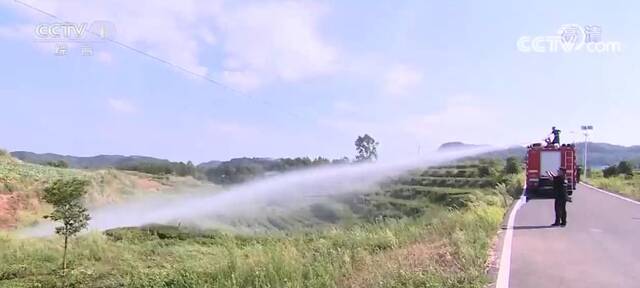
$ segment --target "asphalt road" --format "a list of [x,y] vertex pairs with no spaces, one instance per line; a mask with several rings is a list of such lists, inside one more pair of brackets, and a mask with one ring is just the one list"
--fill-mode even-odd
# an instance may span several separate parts
[[595,190],[580,184],[573,197],[573,202],[567,204],[568,224],[565,228],[548,226],[554,221],[553,200],[533,200],[523,205],[516,213],[513,230],[509,279],[509,288],[544,287],[578,287],[582,288],[597,287],[640,287],[640,205]]

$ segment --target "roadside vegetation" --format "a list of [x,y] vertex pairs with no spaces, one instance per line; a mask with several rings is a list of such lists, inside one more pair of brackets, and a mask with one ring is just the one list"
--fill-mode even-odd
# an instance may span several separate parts
[[634,199],[640,200],[640,170],[635,170],[631,162],[625,161],[621,161],[619,164],[610,166],[600,171],[592,171],[587,179],[587,183],[608,191],[619,193]]
[[[196,230],[186,227],[152,225],[146,227],[114,229],[103,233],[93,232],[69,239],[68,267],[63,277],[60,270],[64,247],[57,237],[23,239],[9,231],[0,232],[0,287],[408,287],[484,287],[488,282],[485,271],[491,244],[507,206],[521,192],[522,180],[516,166],[495,160],[483,160],[414,171],[403,177],[390,180],[366,195],[339,199],[332,203],[312,205],[304,215],[321,224],[314,229],[295,229],[291,226],[276,224],[274,232],[254,234],[242,234],[216,230]],[[42,184],[61,177],[83,177],[90,180],[88,200],[101,184],[94,173],[115,173],[100,171],[89,172],[22,163],[11,159],[0,162],[0,180],[2,185],[10,183],[14,194],[42,189]]]

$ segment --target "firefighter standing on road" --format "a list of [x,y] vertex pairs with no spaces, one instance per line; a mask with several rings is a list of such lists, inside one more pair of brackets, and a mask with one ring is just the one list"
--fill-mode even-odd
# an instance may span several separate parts
[[563,168],[559,168],[557,176],[552,174],[553,173],[548,172],[553,179],[553,187],[555,199],[554,203],[555,213],[555,221],[551,226],[560,226],[564,227],[567,223],[567,219],[566,204],[568,199],[567,190],[567,184],[565,180],[565,176],[566,170]]

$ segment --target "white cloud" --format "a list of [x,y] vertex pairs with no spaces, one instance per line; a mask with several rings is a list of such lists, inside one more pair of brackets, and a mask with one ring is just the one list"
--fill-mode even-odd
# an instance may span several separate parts
[[383,85],[384,85],[383,89],[387,94],[397,96],[408,95],[412,93],[415,93],[422,81],[423,77],[422,73],[413,68],[406,65],[396,65],[390,70],[386,73]]
[[124,113],[128,114],[133,113],[137,111],[136,107],[129,101],[125,99],[109,98],[108,100],[107,98],[108,105],[111,110],[120,113]]
[[[166,1],[144,0],[135,1],[123,0],[101,1],[59,0],[24,0],[27,4],[55,15],[64,20],[81,23],[102,20],[113,22],[117,31],[114,39],[202,75],[209,74],[220,77],[223,82],[243,90],[255,89],[264,84],[275,81],[296,81],[330,72],[335,68],[336,50],[323,39],[317,29],[325,8],[318,3],[302,1],[274,1],[249,3],[245,5],[227,4],[220,0],[196,0]],[[9,7],[31,17],[32,23],[23,27],[0,27],[0,36],[7,37],[27,33],[28,37],[33,37],[33,24],[52,20],[17,3],[6,3]],[[202,56],[206,53],[224,56],[221,67],[208,67]]]
[[501,112],[488,105],[476,104],[470,98],[455,98],[449,101],[444,108],[433,113],[421,115],[410,115],[404,118],[399,125],[402,130],[418,138],[437,143],[441,143],[449,141],[465,141],[477,144],[486,144],[493,141],[492,140],[501,133],[489,129],[495,127],[495,123],[499,123],[501,118]]
[[[224,72],[252,77],[266,81],[272,80],[293,81],[330,72],[335,69],[337,53],[335,48],[325,42],[317,30],[318,22],[324,11],[323,7],[311,2],[270,2],[256,2],[240,8],[225,15],[220,22],[220,28],[224,33],[225,40],[223,45],[229,57]],[[228,83],[235,84],[247,83],[251,86],[260,81],[238,81],[234,78],[227,78]]]

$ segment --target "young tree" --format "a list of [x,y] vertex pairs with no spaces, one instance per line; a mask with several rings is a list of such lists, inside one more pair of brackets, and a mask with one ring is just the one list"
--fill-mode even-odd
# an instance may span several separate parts
[[356,139],[355,144],[357,153],[356,157],[356,161],[360,162],[363,161],[371,161],[378,158],[377,151],[377,146],[380,144],[373,138],[367,134],[363,135],[365,136],[360,136]]
[[520,168],[521,168],[516,157],[509,157],[506,159],[506,163],[504,169],[504,173],[507,174],[517,174],[520,172]]
[[55,227],[55,233],[64,237],[64,241],[63,264],[62,262],[63,274],[66,269],[66,258],[69,238],[74,236],[82,230],[87,228],[90,217],[86,209],[81,202],[82,198],[87,192],[88,181],[76,178],[70,179],[60,179],[56,180],[44,189],[44,200],[49,204],[53,205],[54,209],[52,213],[43,217],[58,222],[62,222],[62,226]]

